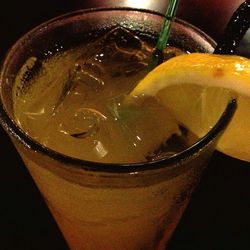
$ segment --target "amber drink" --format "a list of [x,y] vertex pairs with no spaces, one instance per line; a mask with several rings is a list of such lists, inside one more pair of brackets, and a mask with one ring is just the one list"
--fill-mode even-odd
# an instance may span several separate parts
[[[147,11],[131,9],[99,9],[74,12],[54,19],[34,29],[18,41],[9,52],[3,64],[1,79],[1,120],[3,126],[9,134],[44,198],[71,249],[164,249],[185,208],[205,166],[215,146],[216,139],[221,130],[208,131],[205,137],[199,138],[175,118],[174,114],[161,105],[156,99],[147,97],[128,97],[133,88],[148,72],[152,54],[163,19],[161,15]],[[180,20],[173,22],[169,43],[163,54],[163,60],[184,53],[191,53],[196,51],[212,53],[214,46],[213,41],[198,29]]]

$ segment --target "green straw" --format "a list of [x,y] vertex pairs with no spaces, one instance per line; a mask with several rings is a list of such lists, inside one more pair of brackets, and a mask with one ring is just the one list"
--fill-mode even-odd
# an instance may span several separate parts
[[165,17],[159,36],[156,47],[157,50],[163,50],[166,46],[167,42],[169,38],[171,26],[172,21],[175,16],[179,1],[180,0],[170,0]]
[[151,61],[149,64],[149,68],[150,70],[152,69],[160,63],[161,63],[162,59],[162,52],[166,47],[169,37],[170,33],[171,25],[176,13],[179,1],[180,0],[169,0],[169,4],[165,15],[164,21],[162,25],[158,39],[155,50],[152,56]]

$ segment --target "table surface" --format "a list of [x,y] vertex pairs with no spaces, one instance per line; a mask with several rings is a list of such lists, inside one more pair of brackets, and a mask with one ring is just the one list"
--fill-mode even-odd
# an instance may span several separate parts
[[[250,163],[236,160],[216,152],[212,158],[208,167],[203,176],[200,184],[195,191],[188,207],[169,244],[169,250],[241,250],[250,249]],[[6,250],[68,250],[67,246],[63,238],[47,208],[40,194],[15,150],[5,133],[0,128],[0,152],[1,156],[0,171],[0,195],[1,199],[0,212],[0,250]],[[1,6],[0,25],[1,30],[0,49],[1,57],[14,41],[31,28],[52,17],[71,9],[71,6],[63,1],[64,5],[60,5],[60,1],[43,1],[43,5],[35,2],[31,5],[25,2],[17,1],[16,3],[8,2]]]

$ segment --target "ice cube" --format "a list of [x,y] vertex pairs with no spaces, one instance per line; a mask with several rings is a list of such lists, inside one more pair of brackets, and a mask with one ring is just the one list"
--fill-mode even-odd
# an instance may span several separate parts
[[[133,86],[137,81],[145,75],[145,71],[151,51],[150,46],[149,46],[130,31],[120,27],[113,29],[94,43],[90,43],[83,48],[83,53],[78,58],[76,62],[76,68],[73,70],[79,72],[75,75],[80,83],[90,80],[90,84],[97,86],[101,89],[106,89],[104,91],[111,94],[111,96],[115,96],[117,91],[123,89],[129,89],[129,86]],[[89,79],[85,79],[87,75]],[[95,83],[92,83],[94,79]],[[104,84],[106,88],[103,88]],[[114,87],[116,85],[120,87]]]
[[114,103],[113,110],[113,114],[116,118],[116,120],[123,132],[129,144],[133,144],[136,151],[142,155],[148,160],[152,158],[156,155],[162,152],[155,152],[164,145],[167,140],[167,145],[170,146],[167,151],[171,154],[173,149],[169,142],[170,142],[171,138],[175,137],[179,138],[180,133],[180,129],[177,121],[173,115],[164,107],[159,104],[155,98],[149,97],[141,97],[136,99],[130,103],[118,102]]
[[[107,119],[105,115],[94,109],[90,108],[80,108],[74,111],[70,110],[69,111],[71,112],[65,112],[64,116],[67,115],[67,120],[64,119],[60,124],[59,127],[60,127],[59,131],[62,133],[78,139],[81,139],[89,137],[95,135],[99,130],[101,126],[101,122],[106,120]],[[63,114],[58,114],[61,115]]]
[[80,65],[79,62],[76,62],[74,67],[72,71],[73,76],[72,80],[71,78],[73,88],[72,89],[72,94],[76,95],[80,95],[86,100],[93,98],[97,98],[98,94],[102,93],[104,91],[104,87],[105,83],[101,77],[102,73],[102,69],[97,66],[99,65],[94,65],[87,63],[83,64],[85,65]]
[[148,53],[145,49],[144,42],[142,41],[136,36],[129,31],[123,28],[116,28],[109,32],[100,42],[100,48],[99,53],[95,56],[95,60],[102,63],[108,74],[113,77],[125,76],[136,73],[145,67],[146,61],[148,57]]

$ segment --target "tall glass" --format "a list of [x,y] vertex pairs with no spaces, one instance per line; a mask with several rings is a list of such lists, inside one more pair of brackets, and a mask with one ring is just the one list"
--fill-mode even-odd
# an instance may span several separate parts
[[[60,42],[69,46],[72,38],[82,38],[89,34],[105,34],[108,30],[121,26],[130,29],[138,35],[157,36],[164,16],[151,12],[133,9],[93,9],[70,13],[56,18],[32,30],[18,41],[9,51],[3,63],[1,74],[1,98],[0,105],[1,123],[13,142],[44,198],[71,249],[164,249],[184,210],[187,205],[193,190],[199,181],[202,171],[205,167],[214,149],[218,137],[223,131],[233,113],[234,104],[230,103],[224,107],[216,125],[203,137],[196,143],[184,151],[167,158],[152,162],[142,163],[120,164],[97,163],[74,158],[55,151],[40,144],[25,133],[15,121],[13,106],[13,86],[17,73],[28,58],[35,57],[39,58],[58,49]],[[173,24],[170,43],[186,51],[213,52],[214,42],[202,32],[189,24],[178,19]],[[89,38],[95,40],[95,36]]]

